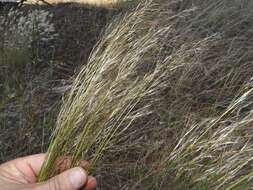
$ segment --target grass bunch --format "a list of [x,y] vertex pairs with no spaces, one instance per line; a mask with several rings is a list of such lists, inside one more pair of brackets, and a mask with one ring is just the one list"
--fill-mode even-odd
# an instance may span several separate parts
[[150,175],[159,176],[159,183],[155,189],[165,189],[168,187],[175,187],[171,189],[223,189],[227,190],[236,189],[252,189],[252,160],[253,156],[252,147],[252,110],[252,84],[249,83],[242,87],[241,92],[230,104],[225,111],[214,117],[204,118],[197,122],[189,116],[185,128],[182,132],[173,148],[169,147],[165,148],[169,154],[164,153],[164,157],[160,161],[158,166],[159,170],[154,170],[150,171]]
[[58,118],[56,129],[53,135],[53,139],[48,150],[48,157],[40,174],[39,180],[42,181],[47,179],[52,176],[57,174],[57,170],[53,167],[58,157],[71,156],[71,163],[70,167],[77,166],[80,160],[85,159],[90,161],[90,167],[86,168],[89,172],[93,171],[98,160],[103,156],[103,152],[110,147],[111,143],[118,136],[130,127],[134,120],[144,115],[149,114],[149,104],[143,104],[142,101],[155,94],[161,86],[160,82],[163,77],[162,70],[163,66],[161,61],[156,59],[156,55],[159,51],[160,37],[166,32],[167,28],[163,28],[156,30],[152,24],[142,25],[148,18],[154,9],[152,2],[145,2],[145,4],[138,6],[134,12],[115,20],[108,28],[105,32],[105,36],[101,40],[96,47],[89,58],[88,65],[83,67],[73,83],[72,88],[65,99]]

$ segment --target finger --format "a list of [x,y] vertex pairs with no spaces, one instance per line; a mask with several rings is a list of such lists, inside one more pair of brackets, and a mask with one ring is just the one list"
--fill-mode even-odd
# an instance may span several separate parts
[[97,185],[97,181],[96,180],[93,176],[89,176],[88,179],[87,183],[84,188],[84,190],[94,190],[95,189]]
[[[59,172],[57,173],[61,173],[69,169],[70,169],[71,165],[71,157],[69,156],[63,156],[61,157],[56,159],[55,164],[55,169]],[[78,162],[77,165],[77,166],[81,167],[86,170],[87,168],[88,170],[89,164],[87,161],[82,160]]]
[[39,184],[39,188],[36,189],[40,190],[78,190],[82,187],[88,182],[88,178],[86,173],[82,168],[78,167],[77,167],[66,171],[52,178],[46,182]]
[[7,168],[11,168],[13,169],[12,173],[14,174],[12,175],[22,176],[25,181],[23,182],[32,183],[36,182],[37,176],[41,168],[46,157],[46,154],[35,154],[37,155],[26,156],[28,157],[23,157],[16,159],[12,161],[7,162],[4,166]]
[[88,170],[90,166],[90,163],[89,162],[85,160],[82,160],[78,162],[78,166],[82,167],[83,169]]
[[29,156],[18,158],[14,160],[4,163],[3,166],[10,165],[14,165],[19,167],[20,168],[26,168],[28,167],[34,171],[34,173],[38,174],[41,168],[46,157],[46,154],[42,153],[41,154],[37,154]]
[[68,156],[63,156],[58,158],[57,158],[55,162],[55,168],[58,173],[61,173],[69,169],[70,169],[71,163],[71,158]]
[[[40,154],[38,154],[25,157],[21,158],[25,162],[28,167],[33,170],[33,171],[36,176],[38,175],[40,171],[44,161],[45,161],[46,157],[46,154],[42,153]],[[22,160],[19,162],[21,165]]]

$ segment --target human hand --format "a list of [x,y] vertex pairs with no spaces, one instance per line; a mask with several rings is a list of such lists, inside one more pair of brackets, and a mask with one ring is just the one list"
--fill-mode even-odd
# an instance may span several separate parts
[[77,190],[81,189],[86,190],[90,190],[95,189],[96,185],[96,178],[89,176],[87,176],[86,172],[80,167],[78,167],[67,170],[43,183],[37,183],[37,177],[40,170],[45,159],[46,155],[44,154],[39,154],[16,159],[5,163],[0,166],[0,190]]

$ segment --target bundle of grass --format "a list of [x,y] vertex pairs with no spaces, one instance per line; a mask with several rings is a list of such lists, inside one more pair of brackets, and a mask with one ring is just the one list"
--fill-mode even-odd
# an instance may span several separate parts
[[[135,120],[145,115],[149,114],[149,108],[148,99],[156,94],[159,88],[163,88],[163,64],[156,56],[160,50],[160,44],[161,38],[169,28],[164,27],[157,30],[151,22],[144,25],[143,23],[149,20],[150,15],[156,13],[155,7],[152,2],[146,2],[139,6],[130,14],[123,16],[112,23],[105,32],[105,37],[103,37],[89,58],[88,65],[82,69],[73,83],[72,88],[65,99],[60,113],[58,118],[57,125],[51,144],[48,151],[48,157],[39,176],[39,181],[45,180],[59,172],[54,166],[58,158],[66,156],[71,156],[71,162],[70,167],[77,166],[82,159],[90,160],[90,165],[86,170],[93,172],[98,161],[102,158],[104,151],[110,147],[112,142],[116,140],[118,136],[128,129]],[[146,103],[142,103],[145,99]]]
[[[235,189],[252,189],[252,175],[253,177],[252,164],[253,153],[252,134],[252,84],[249,84],[242,87],[241,92],[236,99],[232,101],[225,111],[218,116],[213,118],[202,119],[202,121],[197,123],[191,123],[190,126],[186,126],[186,128],[176,145],[167,158],[161,163],[165,165],[162,170],[164,179],[167,177],[166,186],[176,185],[180,184],[178,180],[189,178],[192,184],[184,184],[184,188],[195,189],[224,189],[228,190]],[[177,176],[173,179],[167,174],[171,174],[175,172]],[[163,186],[162,182],[160,185]],[[177,184],[172,184],[176,182]]]

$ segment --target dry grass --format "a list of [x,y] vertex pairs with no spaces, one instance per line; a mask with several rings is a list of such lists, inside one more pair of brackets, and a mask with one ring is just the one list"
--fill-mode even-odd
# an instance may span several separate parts
[[[60,38],[50,42],[53,48],[49,48],[44,41],[44,44],[39,50],[39,62],[33,62],[33,52],[38,49],[33,47],[32,52],[24,46],[20,49],[15,49],[21,45],[18,42],[26,40],[18,28],[12,31],[5,28],[5,33],[9,36],[5,40],[10,40],[9,45],[14,44],[16,48],[9,46],[3,46],[2,40],[3,36],[0,31],[0,132],[0,163],[4,162],[19,156],[23,156],[38,152],[45,151],[47,147],[50,128],[54,126],[55,120],[59,112],[58,102],[61,102],[62,93],[67,89],[72,80],[75,69],[80,68],[80,64],[86,64],[89,54],[96,42],[102,29],[115,12],[104,8],[93,7],[81,5],[73,5],[63,4],[52,6],[45,6],[25,5],[17,9],[17,12],[27,14],[31,12],[44,10],[53,15],[52,20],[47,16],[46,21],[52,21]],[[12,21],[16,21],[7,15],[8,7],[5,7],[0,14]],[[26,34],[30,32],[26,24],[21,24],[17,25],[23,27]],[[11,28],[18,26],[11,24]],[[51,28],[44,24],[47,29]],[[28,19],[21,19],[25,21]]]
[[[50,4],[70,3],[75,3],[89,5],[103,7],[112,7],[116,6],[119,2],[119,0],[48,0],[44,1]],[[35,0],[27,0],[26,3],[29,4],[35,4],[40,3],[38,4],[43,3],[41,4],[45,3],[43,1]]]
[[169,28],[163,28],[156,31],[151,24],[143,27],[142,22],[150,16],[152,10],[152,4],[148,3],[142,7],[138,7],[137,10],[112,24],[108,29],[105,36],[98,45],[90,57],[88,65],[82,69],[73,83],[72,88],[68,96],[65,100],[58,119],[57,126],[54,137],[48,152],[49,158],[45,164],[40,176],[40,180],[44,180],[58,172],[55,170],[48,172],[54,164],[57,158],[63,156],[72,155],[71,166],[77,166],[79,161],[85,157],[90,160],[91,166],[86,170],[92,170],[96,163],[110,144],[110,142],[130,127],[132,122],[143,115],[148,114],[149,104],[145,105],[139,106],[144,98],[154,95],[158,90],[162,83],[160,82],[164,76],[161,71],[163,67],[160,61],[152,62],[148,65],[145,59],[147,57],[155,60],[156,53],[159,53],[159,45],[160,36],[166,32]]
[[40,176],[40,180],[44,180],[58,172],[53,168],[56,158],[67,155],[72,157],[72,166],[76,166],[82,158],[91,161],[89,172],[97,175],[101,189],[171,189],[175,190],[192,189],[220,189],[229,190],[252,189],[252,159],[253,155],[252,118],[252,86],[253,66],[252,41],[253,27],[252,16],[253,2],[248,0],[222,0],[160,1],[144,2],[136,9],[130,13],[115,20],[107,29],[104,36],[91,55],[88,66],[82,69],[73,84],[71,90],[65,98],[49,150],[49,155]]

